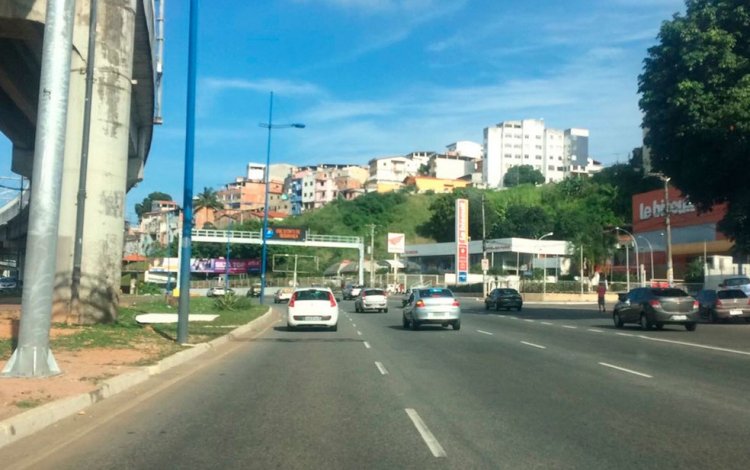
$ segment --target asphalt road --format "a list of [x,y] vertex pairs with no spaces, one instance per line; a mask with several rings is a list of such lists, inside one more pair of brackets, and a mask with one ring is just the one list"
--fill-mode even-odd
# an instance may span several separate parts
[[746,395],[750,387],[750,324],[700,325],[695,333],[668,326],[662,331],[643,332],[635,326],[615,331],[608,314],[599,314],[594,305],[527,305],[522,312],[486,312],[481,303],[462,298],[464,315],[460,332],[431,326],[415,332],[401,329],[401,310],[393,299],[388,313],[354,313],[353,302],[343,302],[339,331],[287,331],[280,322],[256,338],[249,337],[89,409],[86,414],[62,421],[55,427],[0,450],[0,462],[12,462],[11,468],[346,468],[660,468],[747,468],[750,451],[745,441],[750,432],[750,408]]

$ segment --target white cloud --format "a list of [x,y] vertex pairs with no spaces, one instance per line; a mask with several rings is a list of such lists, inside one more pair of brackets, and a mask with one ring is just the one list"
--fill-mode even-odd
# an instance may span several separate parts
[[234,78],[223,78],[209,77],[202,79],[202,83],[208,92],[218,92],[228,90],[246,90],[267,93],[271,91],[278,94],[290,96],[293,95],[318,95],[322,91],[315,85],[304,82],[295,82],[286,80],[272,79],[249,80]]

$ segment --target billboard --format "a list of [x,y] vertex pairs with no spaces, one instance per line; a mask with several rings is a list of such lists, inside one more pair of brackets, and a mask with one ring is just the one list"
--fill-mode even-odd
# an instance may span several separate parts
[[405,250],[405,235],[402,233],[388,233],[387,244],[387,252],[390,253],[403,254]]
[[[223,258],[193,258],[191,261],[191,273],[200,273],[213,274],[226,273],[226,260]],[[261,268],[261,264],[260,259],[229,259],[229,274],[244,274],[252,272],[260,272]]]
[[457,284],[468,283],[469,263],[469,245],[468,222],[468,199],[457,199],[455,203],[455,235],[456,253],[455,257],[456,275]]
[[305,241],[306,237],[306,229],[301,227],[293,227],[275,226],[268,228],[265,238],[275,240],[298,241]]

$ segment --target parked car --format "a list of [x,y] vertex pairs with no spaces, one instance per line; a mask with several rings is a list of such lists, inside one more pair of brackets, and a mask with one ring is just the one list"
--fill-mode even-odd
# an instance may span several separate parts
[[461,328],[461,312],[460,303],[448,288],[413,288],[403,311],[403,327],[417,330],[422,324],[437,324],[446,327],[451,325],[455,331]]
[[227,294],[231,295],[235,294],[234,289],[230,288],[227,289],[225,286],[215,286],[209,288],[206,293],[207,297],[211,297],[227,295]]
[[309,326],[328,327],[333,331],[337,331],[339,312],[339,308],[333,293],[330,289],[322,287],[314,288],[297,288],[293,293],[287,306],[287,326],[289,330],[293,330],[301,326]]
[[360,285],[351,284],[347,284],[344,288],[342,293],[344,300],[351,300],[356,298],[359,294],[361,290],[364,286]]
[[750,278],[746,276],[735,276],[724,279],[722,283],[718,286],[722,289],[739,289],[743,291],[746,295],[750,295]]
[[518,311],[522,311],[523,301],[521,295],[516,289],[508,288],[496,288],[491,291],[485,299],[485,310],[494,309],[499,312],[500,308],[510,310],[513,308]]
[[5,290],[10,290],[15,289],[18,287],[18,283],[16,279],[9,277],[4,277],[0,278],[0,291]]
[[274,303],[286,302],[290,300],[295,289],[287,287],[283,287],[276,290],[274,294]]
[[365,312],[368,310],[373,310],[388,313],[387,300],[387,294],[385,290],[381,289],[367,288],[362,288],[360,293],[356,298],[354,303],[356,312]]
[[689,331],[695,331],[699,317],[699,302],[679,288],[663,288],[641,287],[633,289],[626,294],[620,294],[619,299],[613,310],[613,321],[616,328],[621,328],[624,323],[639,323],[644,330],[648,330],[654,327],[661,330],[665,324],[677,324],[682,325]]
[[750,322],[750,299],[746,293],[739,289],[724,289],[720,290],[704,289],[697,294],[696,299],[699,304],[699,311],[700,317],[715,323],[720,320],[725,321],[735,318],[744,318],[746,322]]

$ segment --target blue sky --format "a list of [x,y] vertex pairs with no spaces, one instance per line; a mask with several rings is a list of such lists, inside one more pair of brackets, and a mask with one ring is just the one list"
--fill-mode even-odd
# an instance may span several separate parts
[[[626,160],[631,149],[642,144],[636,80],[648,47],[655,44],[660,23],[684,8],[683,0],[526,0],[518,3],[495,0],[201,0],[200,5],[195,174],[195,193],[207,186],[216,188],[244,174],[246,163],[265,161],[266,131],[257,124],[267,121],[269,91],[275,92],[273,123],[303,122],[307,128],[273,130],[271,161],[296,164],[337,163],[365,164],[371,158],[420,150],[440,151],[456,140],[482,141],[482,129],[504,120],[542,117],[550,128],[590,128],[590,153],[605,164]],[[186,98],[188,1],[167,1],[163,125],[156,128],[144,180],[127,194],[127,218],[135,219],[133,206],[152,191],[165,191],[181,202],[182,198]],[[6,175],[10,175],[9,150],[5,141],[0,147]]]

